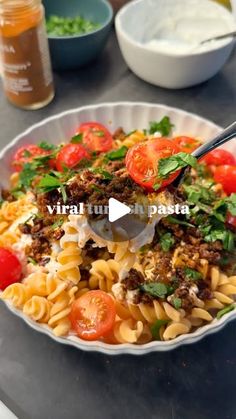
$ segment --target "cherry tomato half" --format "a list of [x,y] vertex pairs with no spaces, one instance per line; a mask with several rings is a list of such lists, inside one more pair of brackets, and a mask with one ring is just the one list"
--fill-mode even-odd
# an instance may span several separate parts
[[236,160],[233,154],[226,150],[220,149],[215,149],[207,154],[207,155],[200,160],[201,164],[203,162],[208,165],[210,166],[213,165],[217,166],[224,165],[234,165],[236,164]]
[[191,153],[201,145],[201,143],[196,139],[190,137],[184,136],[181,136],[173,138],[173,142],[180,147],[181,151],[187,153]]
[[13,158],[13,162],[12,164],[15,170],[19,172],[22,170],[24,164],[29,163],[36,157],[39,156],[45,156],[51,153],[45,150],[44,150],[38,146],[33,144],[31,144],[22,147],[18,149]]
[[10,250],[0,247],[0,289],[3,290],[8,286],[12,284],[20,281],[22,276],[22,268],[21,264],[19,260]]
[[114,325],[116,313],[115,304],[111,296],[103,291],[96,290],[94,291],[89,291],[80,297],[73,303],[70,317],[72,328],[80,338],[91,341],[96,340],[110,333]]
[[139,143],[134,146],[130,148],[126,156],[126,166],[130,176],[137,183],[148,190],[153,190],[157,189],[156,185],[159,186],[164,187],[170,184],[178,175],[179,171],[170,175],[166,180],[158,179],[158,161],[163,158],[169,157],[180,152],[179,147],[171,140],[164,138],[158,138],[145,142]]
[[220,183],[223,187],[224,190],[226,194],[230,195],[232,193],[236,193],[236,165],[232,166],[228,165],[217,166],[214,175],[214,179],[216,183]]
[[72,168],[79,164],[80,161],[84,159],[90,159],[91,157],[87,150],[85,148],[82,144],[74,144],[70,143],[72,144],[67,144],[63,147],[62,147],[57,156],[56,161],[56,166],[57,170],[63,172],[65,168]]
[[80,125],[77,134],[83,134],[83,142],[90,151],[100,152],[104,152],[109,151],[112,147],[113,143],[113,139],[111,134],[105,126],[99,123],[95,122],[88,122]]

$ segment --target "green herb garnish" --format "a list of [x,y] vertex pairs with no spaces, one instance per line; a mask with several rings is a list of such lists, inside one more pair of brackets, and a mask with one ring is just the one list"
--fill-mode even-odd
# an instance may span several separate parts
[[169,320],[160,320],[160,319],[156,321],[150,328],[152,335],[153,338],[157,340],[160,340],[160,328],[165,325],[169,323]]
[[19,182],[18,189],[22,189],[20,188],[26,189],[30,187],[33,180],[37,175],[37,172],[35,167],[34,169],[31,163],[25,163],[22,170],[20,173],[19,178]]
[[102,191],[97,185],[93,184],[90,186],[92,190],[93,189],[95,192],[102,193],[103,193],[103,189]]
[[125,146],[122,146],[122,147],[116,150],[114,150],[106,154],[105,157],[106,160],[112,160],[110,161],[120,160],[124,158],[125,157],[128,150],[129,149]]
[[32,156],[32,154],[29,150],[25,149],[23,152],[23,157],[27,158]]
[[168,177],[171,174],[182,168],[189,166],[196,168],[197,164],[197,159],[190,154],[182,152],[176,154],[169,157],[160,159],[158,163],[158,177],[164,179]]
[[202,279],[202,274],[199,272],[195,270],[188,267],[185,267],[184,270],[185,274],[187,277],[188,278],[194,281],[197,280],[195,281]]
[[206,204],[210,204],[212,201],[216,199],[216,193],[209,188],[208,188],[201,185],[196,182],[195,184],[191,185],[185,185],[184,183],[183,188],[184,190],[187,195],[187,201],[192,204],[198,204],[199,202],[200,201]]
[[72,137],[70,142],[73,144],[77,144],[82,143],[83,139],[83,135],[84,134],[80,133]]
[[168,252],[174,244],[175,242],[175,240],[171,233],[166,232],[160,239],[160,242],[161,248],[164,252]]
[[141,286],[141,290],[150,295],[154,297],[156,297],[164,299],[165,297],[166,296],[173,292],[173,288],[170,286],[166,284],[162,283],[148,283],[150,284],[145,284]]
[[[156,190],[160,189],[161,185],[161,183],[155,183],[153,186],[154,191],[158,191]],[[149,179],[146,179],[148,180],[145,180],[146,183]]]
[[61,218],[59,219],[52,225],[52,229],[55,230],[63,225],[64,221],[65,220]]
[[45,141],[43,141],[39,143],[38,146],[42,149],[46,151],[52,151],[58,149],[56,148],[58,147],[53,144],[51,144]]
[[54,15],[51,15],[46,22],[47,33],[52,36],[58,36],[56,37],[67,36],[71,36],[83,34],[91,32],[95,30],[100,27],[100,24],[83,18],[82,16],[70,17],[62,17]]
[[180,309],[182,305],[182,302],[181,298],[175,297],[172,299],[172,303],[175,308],[175,309],[179,310]]
[[179,220],[179,219],[172,216],[168,216],[167,218],[166,216],[167,221],[168,221],[173,224],[175,224],[182,225],[188,227],[192,227],[190,228],[194,227],[194,225],[182,220]]
[[33,265],[37,265],[37,263],[33,258],[29,257],[27,259],[28,263],[32,263]]
[[65,203],[67,200],[67,196],[65,186],[61,180],[57,177],[53,176],[50,174],[46,174],[40,181],[37,187],[41,193],[47,193],[53,190],[61,188],[60,189],[62,194],[63,202]]
[[100,130],[96,131],[92,131],[94,132],[92,133],[98,137],[104,137],[105,135],[104,131]]
[[162,136],[168,136],[174,126],[171,122],[169,117],[168,116],[164,116],[161,121],[158,122],[154,121],[150,122],[150,126],[149,131],[150,134],[154,134],[157,132],[161,133]]
[[226,314],[234,310],[235,309],[235,305],[233,304],[228,306],[227,306],[222,309],[219,311],[218,312],[216,317],[218,318],[216,319],[219,319],[225,315]]
[[111,180],[115,177],[112,174],[105,170],[101,168],[91,168],[90,171],[91,171],[96,174],[96,173],[99,174],[103,177],[103,179],[107,180]]

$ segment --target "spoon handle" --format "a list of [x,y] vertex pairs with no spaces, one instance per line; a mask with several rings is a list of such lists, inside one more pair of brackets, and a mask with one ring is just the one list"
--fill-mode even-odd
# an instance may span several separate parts
[[215,148],[218,147],[236,136],[236,122],[235,122],[229,126],[213,139],[206,143],[205,143],[194,151],[192,155],[198,159],[199,159]]
[[234,32],[231,32],[217,36],[201,41],[201,44],[204,44],[208,42],[212,41],[224,39],[230,37],[235,37],[236,35],[236,31],[232,31]]

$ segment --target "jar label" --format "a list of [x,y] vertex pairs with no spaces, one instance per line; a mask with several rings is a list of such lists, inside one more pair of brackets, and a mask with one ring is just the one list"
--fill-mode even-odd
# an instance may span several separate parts
[[31,28],[19,35],[10,37],[2,36],[1,41],[0,48],[2,55],[4,89],[9,100],[19,106],[30,106],[31,104],[43,102],[53,93],[53,83],[51,66],[47,40],[43,23],[35,27]]

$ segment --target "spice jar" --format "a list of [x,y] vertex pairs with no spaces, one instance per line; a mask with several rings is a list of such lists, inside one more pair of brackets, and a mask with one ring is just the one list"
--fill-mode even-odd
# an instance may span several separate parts
[[47,105],[54,98],[54,90],[48,43],[44,21],[44,9],[40,0],[0,0],[0,48],[3,71],[3,83],[6,96],[11,103],[23,109],[38,109]]

